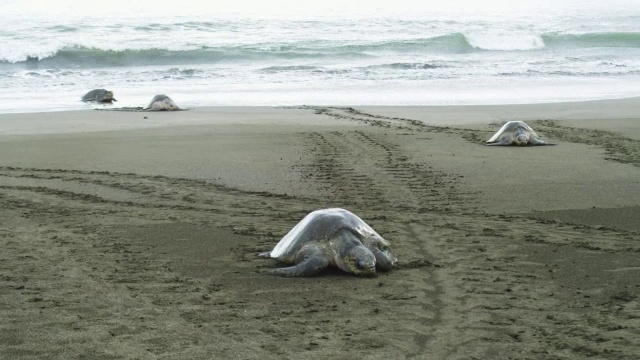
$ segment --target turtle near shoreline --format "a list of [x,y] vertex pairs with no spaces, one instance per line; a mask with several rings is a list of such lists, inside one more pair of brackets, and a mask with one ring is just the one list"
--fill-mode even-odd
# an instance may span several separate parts
[[113,101],[117,101],[113,96],[113,92],[109,91],[105,89],[95,89],[90,91],[82,97],[82,101],[86,102],[107,103],[111,104]]
[[171,98],[163,94],[159,94],[154,97],[149,104],[145,110],[154,111],[170,111],[181,110],[175,103]]

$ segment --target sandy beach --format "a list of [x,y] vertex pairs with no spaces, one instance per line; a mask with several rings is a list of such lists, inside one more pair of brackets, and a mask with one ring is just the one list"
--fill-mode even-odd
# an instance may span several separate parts
[[[176,112],[81,111],[0,115],[0,359],[17,359],[633,359],[640,355],[640,98],[586,102],[530,105],[413,107],[215,107]],[[282,264],[255,255],[269,250],[310,211],[338,206],[356,213],[389,241],[399,261],[396,269],[372,278],[359,278],[333,270],[313,278],[279,278],[264,273]],[[483,143],[508,120],[524,120],[555,147],[489,147]]]

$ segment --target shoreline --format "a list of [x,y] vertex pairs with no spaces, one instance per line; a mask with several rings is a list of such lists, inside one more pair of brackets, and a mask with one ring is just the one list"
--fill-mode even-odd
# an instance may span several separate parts
[[[205,154],[226,153],[244,136],[258,141],[264,135],[272,139],[288,134],[331,131],[350,131],[364,127],[410,129],[420,124],[416,130],[443,133],[426,144],[415,140],[404,145],[413,161],[434,164],[440,170],[467,179],[483,179],[463,182],[466,192],[483,194],[476,197],[477,205],[489,213],[511,213],[554,212],[558,218],[568,217],[559,212],[568,211],[579,223],[590,216],[581,212],[593,208],[628,208],[627,213],[636,214],[640,198],[625,194],[640,194],[640,188],[634,179],[639,161],[637,143],[640,138],[640,127],[637,122],[640,97],[609,101],[547,104],[422,107],[397,106],[339,107],[309,106],[277,107],[206,107],[177,112],[77,111],[61,113],[0,114],[0,148],[11,166],[32,162],[35,167],[93,169],[97,163],[102,171],[137,172],[188,177],[206,180],[215,176],[209,168],[222,166],[225,170],[220,178],[224,184],[254,191],[266,190],[254,178],[254,168],[248,166],[254,153],[245,149],[240,167],[233,156],[223,161]],[[291,156],[301,144],[274,147],[265,143],[272,156],[259,155],[267,162],[260,167],[273,181],[267,190],[282,194],[289,192],[305,195],[300,174],[291,175],[288,169],[297,165]],[[505,122],[512,120],[526,121],[544,137],[562,146],[554,147],[514,148],[504,152],[501,148],[483,146],[485,140]],[[138,158],[127,159],[126,151],[144,152],[147,141],[161,148],[180,143],[188,148],[196,145],[203,154],[194,157],[195,163],[183,163],[186,153],[156,155],[168,157],[166,166],[140,166]],[[46,156],[38,149],[23,150],[19,144],[36,141],[48,149]],[[67,145],[68,141],[79,144],[88,153],[80,157],[74,153],[78,145]],[[201,134],[219,140],[219,145],[204,144]],[[618,223],[614,216],[604,216],[604,224]],[[93,144],[103,144],[97,155],[91,155]],[[555,192],[563,192],[562,201],[557,201]],[[122,145],[124,150],[112,147],[114,141]],[[545,190],[553,181],[554,193]],[[599,170],[594,173],[586,163]],[[512,156],[525,150],[522,156]]]
[[[0,115],[0,218],[6,226],[0,229],[0,352],[14,359],[46,358],[242,358],[246,359],[389,358],[518,358],[639,358],[638,333],[640,228],[632,221],[640,216],[640,98],[600,102],[478,107],[231,107],[157,113],[86,111]],[[270,249],[310,210],[340,206],[357,214],[390,242],[399,267],[371,278],[359,278],[332,270],[314,278],[285,279],[264,274],[282,264],[255,256]],[[506,120],[525,120],[543,137],[558,145],[525,148],[484,146],[484,142]]]
[[[199,107],[183,111],[178,115],[160,112],[134,112],[111,110],[78,110],[66,111],[0,114],[0,135],[54,134],[59,133],[92,132],[125,130],[194,125],[216,125],[232,123],[257,123],[261,120],[271,123],[278,122],[272,115],[279,109],[332,108],[329,106],[299,105],[301,106],[221,106]],[[393,106],[350,106],[365,111],[371,111],[381,116],[392,117],[403,116],[434,125],[477,125],[491,122],[517,120],[525,121],[550,119],[576,121],[581,120],[592,120],[591,128],[604,115],[607,120],[624,120],[637,118],[637,107],[640,102],[640,96],[623,99],[531,104],[477,105]],[[290,124],[297,122],[287,115],[283,123]],[[225,119],[210,119],[209,115],[225,116]],[[84,115],[91,117],[91,123],[81,120]],[[64,130],[59,129],[66,126]]]

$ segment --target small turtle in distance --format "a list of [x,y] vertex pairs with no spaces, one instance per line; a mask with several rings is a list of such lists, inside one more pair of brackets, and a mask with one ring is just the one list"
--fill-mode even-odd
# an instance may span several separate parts
[[170,111],[181,110],[175,103],[171,98],[163,94],[159,94],[154,97],[149,104],[145,110],[154,111]]
[[90,91],[82,97],[82,101],[87,102],[106,103],[110,104],[114,101],[118,101],[114,97],[113,92],[109,91],[105,89],[95,89]]
[[496,146],[501,146],[516,145],[520,146],[533,145],[554,145],[539,139],[539,138],[535,131],[527,124],[521,121],[509,121],[503,125],[499,131],[497,132],[487,141],[487,145]]

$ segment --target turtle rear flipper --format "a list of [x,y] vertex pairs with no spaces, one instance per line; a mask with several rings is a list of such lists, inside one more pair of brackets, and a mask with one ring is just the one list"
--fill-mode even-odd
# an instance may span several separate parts
[[285,277],[307,277],[316,275],[328,267],[329,261],[324,254],[318,253],[307,256],[306,259],[299,263],[293,266],[284,268],[273,269],[270,274]]

